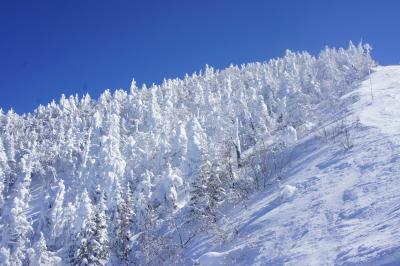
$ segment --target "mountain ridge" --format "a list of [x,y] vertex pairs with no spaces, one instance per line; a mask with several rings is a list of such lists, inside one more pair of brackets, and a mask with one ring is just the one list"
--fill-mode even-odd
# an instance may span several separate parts
[[[233,66],[222,71],[215,71],[209,66],[202,75],[195,74],[182,80],[174,79],[148,89],[138,89],[133,81],[130,93],[120,90],[113,92],[105,91],[96,102],[87,95],[80,99],[76,96],[62,97],[58,105],[54,102],[45,107],[41,106],[32,114],[18,115],[11,111],[6,114],[0,111],[0,173],[1,183],[0,214],[0,261],[6,265],[87,264],[104,265],[127,264],[194,264],[201,255],[199,251],[218,252],[199,248],[190,254],[194,245],[200,244],[199,239],[213,233],[221,243],[240,234],[240,226],[227,231],[220,230],[219,225],[228,219],[224,211],[247,203],[252,194],[270,191],[270,195],[281,195],[264,212],[269,213],[283,201],[297,200],[302,191],[298,183],[284,188],[280,194],[280,183],[285,182],[285,172],[293,161],[293,148],[328,122],[341,118],[338,114],[346,115],[359,96],[343,97],[356,90],[376,63],[370,58],[370,46],[349,44],[347,49],[324,49],[317,58],[304,53],[287,52],[285,57],[262,63],[247,64],[241,67]],[[351,136],[353,124],[357,125],[357,120],[346,121],[341,119],[342,124],[327,128],[322,135],[321,146],[327,146],[331,137],[335,139],[334,148],[350,152],[356,146]],[[285,262],[278,255],[272,263]]]

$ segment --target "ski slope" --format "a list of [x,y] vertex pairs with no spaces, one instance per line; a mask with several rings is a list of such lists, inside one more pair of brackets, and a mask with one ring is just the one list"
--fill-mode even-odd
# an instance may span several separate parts
[[[345,103],[345,119],[317,129],[314,133],[299,140],[290,150],[290,162],[283,171],[282,181],[271,184],[269,190],[253,196],[245,206],[236,206],[225,213],[226,217],[219,225],[222,235],[213,234],[196,238],[189,246],[185,254],[199,265],[400,265],[400,66],[376,67],[372,76],[362,83],[358,89],[343,97]],[[344,124],[348,129],[348,134],[334,134]],[[370,81],[373,89],[373,101],[370,90]]]

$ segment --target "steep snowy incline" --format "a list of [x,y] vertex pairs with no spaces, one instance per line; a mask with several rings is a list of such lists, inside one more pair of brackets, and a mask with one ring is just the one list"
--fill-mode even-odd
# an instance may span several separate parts
[[[360,118],[365,125],[379,128],[384,133],[390,136],[396,143],[400,144],[400,68],[397,66],[389,66],[387,67],[378,67],[376,72],[371,75],[372,92],[374,97],[373,103],[364,108],[363,109],[360,114]],[[370,81],[366,80],[362,85],[358,93],[363,95],[362,100],[356,105],[356,109],[371,102],[370,89]]]
[[[291,149],[290,164],[283,170],[282,181],[271,184],[270,190],[256,195],[244,206],[234,208],[226,213],[226,217],[220,224],[220,234],[198,237],[188,248],[186,255],[201,265],[381,265],[400,265],[400,94],[400,66],[377,67],[371,77],[374,99],[371,104],[370,79],[365,80],[357,90],[343,97],[353,102],[346,108],[346,119],[330,125],[302,139]],[[298,188],[290,197],[283,197],[281,191],[286,190],[288,185]]]

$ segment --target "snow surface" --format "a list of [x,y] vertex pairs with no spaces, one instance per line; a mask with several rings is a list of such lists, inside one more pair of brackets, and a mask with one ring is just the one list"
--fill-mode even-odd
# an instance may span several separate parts
[[378,67],[377,72],[371,75],[372,89],[374,100],[372,100],[368,94],[369,92],[369,81],[365,81],[358,93],[363,94],[362,100],[357,103],[356,108],[361,108],[364,104],[364,106],[359,115],[364,125],[378,128],[385,134],[391,137],[392,140],[399,144],[400,142],[400,110],[399,73],[399,66],[389,66],[387,67]]
[[[227,241],[218,241],[217,236],[200,237],[193,241],[187,251],[187,256],[191,256],[201,265],[400,265],[400,66],[376,67],[371,77],[374,98],[372,102],[370,90],[370,80],[366,79],[357,90],[342,97],[347,100],[345,119],[353,125],[349,130],[352,147],[348,149],[343,148],[340,138],[324,140],[321,130],[300,140],[292,149],[290,163],[284,170],[281,191],[276,189],[276,185],[272,185],[270,190],[255,195],[243,206],[237,206],[226,212],[227,218],[218,225],[225,230]],[[280,201],[281,194],[291,197],[290,201]]]
[[199,265],[204,265],[202,266],[211,265],[225,265],[227,262],[227,257],[228,253],[209,252],[206,253],[199,257]]

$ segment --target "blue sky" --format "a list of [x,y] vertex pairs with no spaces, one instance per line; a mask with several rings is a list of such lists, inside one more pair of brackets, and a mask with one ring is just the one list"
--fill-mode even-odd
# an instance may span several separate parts
[[106,89],[129,88],[131,79],[135,78],[138,84],[160,83],[164,77],[173,78],[202,69],[207,64],[219,68],[254,61],[264,61],[284,54],[285,49],[310,51],[314,55],[326,46],[347,46],[349,40],[357,42],[362,39],[373,46],[373,56],[383,65],[400,64],[400,1],[337,0],[333,1],[316,0],[242,1],[228,0],[178,1],[170,0],[116,1],[88,0],[82,1],[40,0],[34,1],[0,0],[0,107],[7,111],[11,107],[19,113],[30,112],[39,104],[46,104],[53,99],[59,100],[61,94],[89,93],[96,98]]

